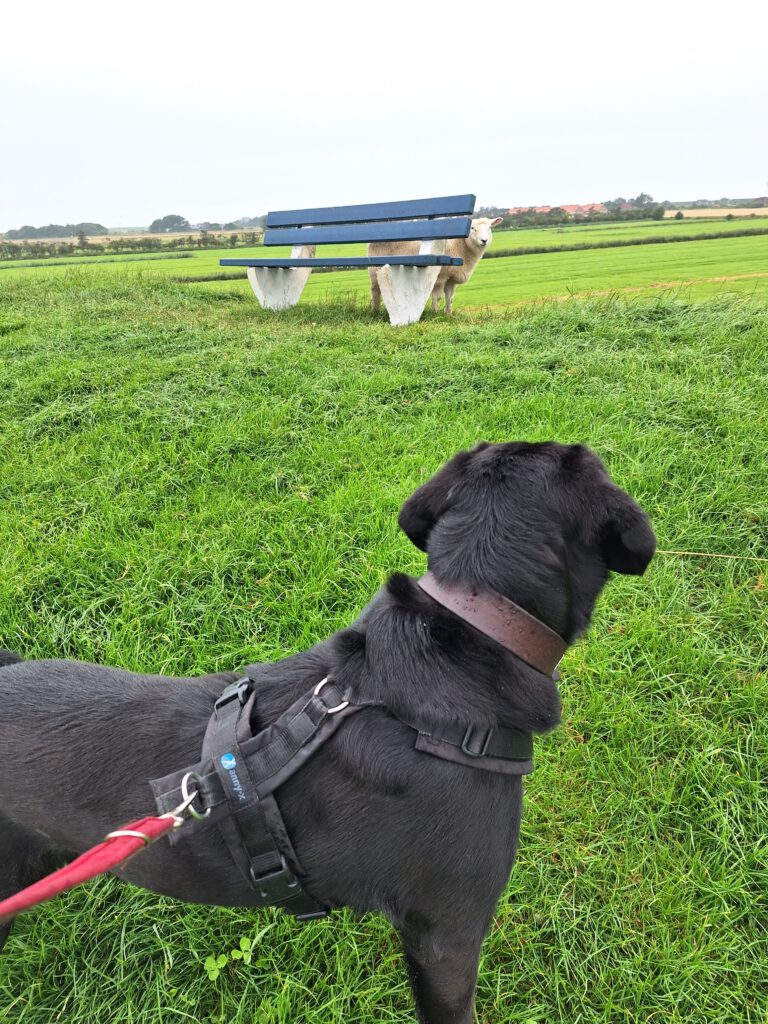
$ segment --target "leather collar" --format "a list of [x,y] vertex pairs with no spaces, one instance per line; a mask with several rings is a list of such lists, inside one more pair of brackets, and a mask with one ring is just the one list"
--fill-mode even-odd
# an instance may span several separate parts
[[553,675],[567,648],[566,644],[558,634],[522,608],[495,591],[465,588],[450,584],[441,584],[430,571],[416,581],[421,589],[438,603],[458,616],[483,634],[495,640],[530,666],[549,676]]

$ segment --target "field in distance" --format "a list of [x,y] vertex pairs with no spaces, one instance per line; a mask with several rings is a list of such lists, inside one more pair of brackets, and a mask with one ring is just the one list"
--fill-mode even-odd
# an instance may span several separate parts
[[[768,226],[768,208],[738,209],[718,208],[709,209],[685,210],[682,222],[675,219],[675,210],[666,211],[663,232],[667,233],[671,225],[665,221],[672,220],[676,230],[684,230],[738,231],[750,226],[759,226],[759,223],[744,225],[744,218],[754,221],[760,219],[763,226]],[[642,237],[647,231],[659,230],[659,220],[559,225],[551,228],[542,227],[501,230],[495,235],[526,239],[515,244],[537,245],[546,244],[537,240],[542,236],[577,235],[594,232],[610,232],[612,237]],[[198,239],[202,232],[193,228],[186,231],[152,233],[139,228],[112,229],[108,235],[88,235],[89,241],[100,244],[109,244],[125,239],[132,241],[145,237],[154,239],[173,240],[191,238]],[[208,232],[217,236],[247,233],[261,230],[257,228],[221,229]],[[36,242],[76,242],[77,235],[61,238],[36,238],[29,240]],[[712,224],[707,228],[685,224],[685,221],[708,221]],[[740,219],[740,223],[725,219],[728,214]]]
[[[563,225],[547,227],[504,229],[495,231],[491,252],[509,249],[528,248],[556,248],[568,245],[640,240],[651,238],[670,239],[714,233],[736,234],[746,231],[768,230],[768,213],[763,210],[764,216],[751,218],[746,221],[717,219],[709,217],[688,221],[682,220],[615,222]],[[366,249],[365,245],[320,247],[324,254],[364,255]],[[81,256],[52,257],[51,263],[120,259],[122,255],[110,254],[103,257],[85,254]],[[49,262],[41,257],[31,257],[21,260],[2,260],[0,270],[12,267]],[[290,255],[290,247],[270,247],[266,250],[258,250],[258,255]],[[201,232],[146,236],[154,238],[175,239],[198,238]],[[232,256],[254,254],[256,250],[240,248],[233,252],[227,247],[228,254]],[[94,236],[93,241],[114,241],[121,236]],[[215,232],[228,240],[231,232]],[[124,237],[134,239],[138,238],[136,234]],[[190,252],[197,254],[199,250],[192,248]]]
[[[469,283],[457,290],[456,308],[511,305],[542,298],[566,298],[572,295],[603,293],[610,291],[639,292],[682,291],[695,296],[729,293],[748,294],[768,300],[768,234],[753,236],[565,252],[484,259]],[[219,266],[220,257],[265,256],[264,248],[220,249],[168,255],[154,254],[96,259],[76,258],[63,265],[41,263],[30,266],[23,263],[0,264],[0,288],[24,277],[37,280],[69,273],[78,266],[82,271],[124,277],[131,275],[172,277],[187,287],[239,291],[251,298],[244,268]],[[313,273],[305,290],[302,303],[332,298],[352,298],[361,305],[367,302],[369,287],[367,271]],[[508,247],[508,235],[519,236],[524,232],[500,232],[493,246]],[[346,250],[337,246],[322,251],[338,254]],[[543,237],[546,233],[539,229],[533,233]]]
[[[681,211],[685,219],[692,218],[714,218],[730,216],[737,217],[765,216],[767,207],[739,208],[711,208],[685,209]],[[675,217],[676,212],[675,208],[665,211],[665,218]]]

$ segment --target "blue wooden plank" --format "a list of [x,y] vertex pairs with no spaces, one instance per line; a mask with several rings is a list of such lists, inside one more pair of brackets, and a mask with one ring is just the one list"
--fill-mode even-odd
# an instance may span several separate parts
[[474,212],[476,197],[470,194],[457,196],[437,197],[425,199],[321,208],[311,208],[288,211],[273,211],[268,214],[266,224],[268,228],[382,221],[416,218],[470,215]]
[[409,255],[405,256],[345,257],[281,258],[221,258],[218,263],[223,266],[247,266],[280,268],[301,267],[363,267],[388,265],[421,266],[442,266],[446,265],[461,266],[463,262],[462,258],[443,255]]
[[381,223],[353,224],[320,227],[269,229],[264,234],[264,245],[285,245],[322,244],[385,241],[429,240],[462,237],[468,236],[471,226],[471,218],[457,218],[430,220],[401,221]]

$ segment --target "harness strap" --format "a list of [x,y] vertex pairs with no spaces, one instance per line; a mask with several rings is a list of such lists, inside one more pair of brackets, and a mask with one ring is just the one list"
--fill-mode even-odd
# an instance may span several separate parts
[[415,745],[416,749],[459,764],[499,774],[512,775],[527,775],[533,772],[533,739],[532,734],[510,728],[484,728],[472,725],[467,727],[459,723],[440,726],[430,732],[414,725],[418,733]]
[[[184,795],[182,781],[191,773],[204,815],[186,824],[185,834],[216,823],[239,870],[265,903],[277,905],[301,919],[324,916],[328,911],[303,889],[299,878],[305,872],[293,847],[274,794],[331,737],[347,717],[371,705],[394,713],[379,702],[350,703],[345,692],[329,677],[305,694],[268,726],[253,736],[251,721],[258,693],[254,679],[244,678],[229,685],[217,699],[205,733],[200,763],[150,782],[160,813],[168,812]],[[524,775],[533,771],[533,740],[530,734],[513,729],[446,724],[431,730],[395,715],[417,733],[414,748],[444,760],[499,774]],[[168,836],[172,845],[180,836],[172,831]]]
[[348,703],[343,692],[330,678],[323,681],[293,704],[269,726],[253,737],[250,722],[257,695],[253,680],[245,677],[229,685],[216,701],[204,736],[201,761],[195,766],[150,782],[158,807],[174,806],[184,776],[190,771],[206,812],[205,819],[188,823],[188,834],[210,823],[216,823],[239,870],[265,903],[276,904],[301,919],[323,915],[328,912],[304,891],[297,876],[304,873],[285,826],[273,792],[305,764],[314,753],[334,733],[344,719],[366,705]]
[[218,820],[219,828],[238,867],[266,903],[278,904],[299,918],[322,916],[328,911],[304,891],[291,865],[299,872],[303,871],[289,837],[273,792],[275,788],[296,772],[323,742],[327,740],[342,721],[334,716],[350,707],[340,690],[333,682],[326,680],[294,704],[270,726],[255,737],[251,734],[250,720],[256,698],[251,679],[244,679],[230,685],[218,699],[203,742],[202,761],[213,763],[231,812]]

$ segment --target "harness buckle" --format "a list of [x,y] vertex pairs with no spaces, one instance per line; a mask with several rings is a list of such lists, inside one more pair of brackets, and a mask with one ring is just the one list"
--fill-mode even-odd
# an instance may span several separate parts
[[228,703],[237,698],[241,705],[245,705],[248,694],[253,683],[247,676],[228,685],[214,703],[214,709],[217,712]]
[[472,757],[482,757],[486,755],[494,730],[493,728],[488,729],[487,733],[479,738],[481,742],[474,744],[472,743],[474,726],[470,725],[467,729],[461,744],[461,750],[466,754]]
[[280,858],[281,867],[257,876],[252,866],[250,870],[251,882],[258,891],[262,899],[269,903],[279,903],[301,891],[300,883],[286,862],[285,858],[281,853]]

